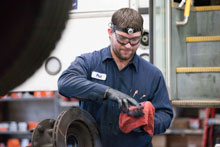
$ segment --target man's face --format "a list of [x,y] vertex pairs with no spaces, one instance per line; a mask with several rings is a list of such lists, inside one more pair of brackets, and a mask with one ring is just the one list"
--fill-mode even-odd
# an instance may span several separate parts
[[111,45],[113,53],[115,54],[118,59],[123,60],[128,60],[132,59],[136,51],[140,44],[141,32],[141,31],[130,34],[125,33],[125,32],[115,30],[117,31],[113,32],[112,32],[108,35],[110,35]]

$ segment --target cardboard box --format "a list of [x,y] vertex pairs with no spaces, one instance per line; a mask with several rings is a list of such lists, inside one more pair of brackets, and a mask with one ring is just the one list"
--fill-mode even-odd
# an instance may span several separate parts
[[186,136],[184,135],[177,135],[171,134],[173,135],[167,135],[167,147],[187,147],[187,143]]
[[187,118],[175,118],[172,122],[171,127],[170,125],[170,129],[188,129],[189,127],[189,119]]
[[162,134],[158,135],[153,136],[153,137],[152,141],[153,147],[167,147],[167,140],[166,135]]
[[201,147],[202,145],[202,135],[187,135],[187,147]]
[[174,135],[167,135],[167,147],[201,147],[202,145],[202,134],[200,135],[193,135],[187,134],[183,135],[179,134],[181,135],[172,134]]

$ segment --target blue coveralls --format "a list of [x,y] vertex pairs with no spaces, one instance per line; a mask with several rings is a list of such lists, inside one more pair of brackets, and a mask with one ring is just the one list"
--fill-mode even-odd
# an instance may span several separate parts
[[[137,55],[135,55],[133,59],[126,67],[119,71],[115,62],[112,57],[110,50],[110,45],[109,47],[90,53],[84,54],[76,58],[67,69],[63,72],[58,81],[58,87],[60,94],[61,94],[67,97],[73,97],[77,96],[86,99],[86,101],[81,101],[81,107],[89,112],[95,119],[98,125],[101,136],[103,147],[144,147],[151,146],[152,137],[145,132],[133,132],[126,134],[120,131],[118,122],[120,111],[117,102],[106,100],[102,100],[106,89],[110,87],[116,89],[133,97],[134,93],[138,89],[138,93],[134,97],[138,102],[149,101],[152,103],[155,108],[154,127],[154,134],[158,134],[164,132],[169,126],[173,117],[173,113],[171,104],[169,100],[168,94],[165,82],[161,71],[154,66]],[[144,94],[146,97],[141,98]]]

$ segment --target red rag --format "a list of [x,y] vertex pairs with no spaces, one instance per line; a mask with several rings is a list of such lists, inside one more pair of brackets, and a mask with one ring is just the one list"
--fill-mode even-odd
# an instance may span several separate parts
[[[143,108],[144,115],[140,117],[136,118],[130,116],[126,113],[120,113],[119,120],[119,128],[120,128],[122,132],[127,133],[131,132],[133,130],[138,127],[143,126],[143,129],[151,136],[153,136],[154,130],[154,119],[155,109],[153,105],[148,101],[140,103],[143,105],[144,105],[144,110]],[[130,110],[134,109],[132,105],[129,109]]]

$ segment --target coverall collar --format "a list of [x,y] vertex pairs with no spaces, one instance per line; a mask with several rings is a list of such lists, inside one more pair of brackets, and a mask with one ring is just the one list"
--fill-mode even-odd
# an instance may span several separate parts
[[[102,62],[106,61],[108,59],[112,59],[113,61],[113,58],[111,54],[110,47],[109,45],[106,50],[102,53],[102,58],[103,56],[102,61]],[[134,66],[134,68],[137,72],[138,70],[138,57],[136,53],[134,56],[134,57],[128,65],[130,65]]]

